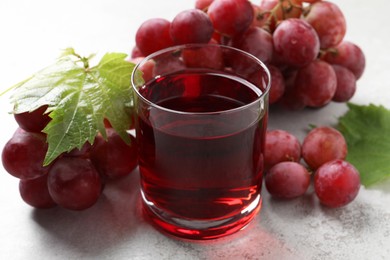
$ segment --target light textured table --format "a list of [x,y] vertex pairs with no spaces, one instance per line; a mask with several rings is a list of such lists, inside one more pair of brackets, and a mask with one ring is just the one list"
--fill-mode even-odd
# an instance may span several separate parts
[[[321,207],[311,190],[302,198],[286,202],[272,200],[264,189],[263,209],[251,225],[240,233],[220,240],[204,242],[185,242],[170,238],[158,232],[143,220],[140,213],[137,172],[123,181],[107,187],[103,196],[95,206],[83,212],[72,212],[57,208],[45,211],[34,210],[21,200],[18,193],[18,181],[9,175],[0,166],[0,259],[218,259],[390,259],[390,180],[368,189],[362,188],[356,200],[345,208],[331,209]],[[133,46],[136,28],[147,18],[160,17],[171,19],[180,11],[193,7],[194,1],[188,0],[153,1],[149,0],[135,1],[83,0],[52,1],[46,0],[1,0],[0,5],[0,91],[5,89],[54,61],[61,49],[71,46],[84,55],[95,52],[102,54],[106,52],[129,52]],[[389,3],[385,0],[366,1],[362,0],[336,0],[347,18],[348,30],[346,38],[361,46],[367,56],[367,68],[364,75],[358,82],[358,90],[352,101],[359,104],[376,103],[390,108],[389,79],[390,58]],[[332,104],[322,109],[297,112],[276,111],[271,113],[269,127],[292,131],[302,140],[309,124],[333,125],[346,110],[345,104]],[[10,110],[7,97],[0,97],[1,148],[11,136],[16,127],[12,117],[6,113]]]

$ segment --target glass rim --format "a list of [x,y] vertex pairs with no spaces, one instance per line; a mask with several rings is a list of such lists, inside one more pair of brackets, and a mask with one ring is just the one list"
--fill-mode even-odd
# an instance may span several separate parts
[[[165,48],[152,53],[148,55],[136,64],[131,74],[131,83],[133,91],[140,98],[148,105],[157,109],[165,111],[170,113],[186,115],[207,115],[220,114],[231,113],[239,111],[244,110],[253,105],[264,99],[265,96],[269,93],[271,85],[271,77],[270,72],[267,66],[257,57],[250,53],[237,48],[225,45],[219,44],[197,43],[192,44],[187,44],[177,45]],[[218,111],[208,112],[189,112],[171,109],[161,106],[153,102],[146,98],[140,93],[137,85],[135,82],[135,75],[137,70],[144,64],[153,58],[165,53],[172,53],[175,51],[179,51],[188,48],[195,48],[204,47],[206,46],[217,46],[224,49],[228,49],[232,51],[238,52],[252,59],[257,62],[264,71],[268,77],[268,81],[265,88],[258,97],[254,100],[248,103],[238,107],[230,109]],[[249,83],[256,87],[256,85],[250,82]]]

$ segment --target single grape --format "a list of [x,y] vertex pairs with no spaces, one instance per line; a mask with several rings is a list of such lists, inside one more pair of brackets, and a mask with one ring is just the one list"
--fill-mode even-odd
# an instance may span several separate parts
[[114,131],[111,127],[110,129],[106,129],[107,133],[107,140],[104,140],[102,136],[100,135],[97,136],[91,150],[90,157],[93,164],[101,175],[105,177],[105,178],[114,179],[120,178],[128,175],[137,167],[138,163],[138,150],[136,141],[134,137],[129,134],[131,142],[129,145],[125,143],[121,137]]
[[47,184],[48,174],[42,176],[34,179],[28,180],[19,180],[19,191],[22,198],[24,202],[25,202],[31,206],[37,208],[42,208],[42,209],[55,207],[57,204],[54,202],[49,193]]
[[273,104],[280,100],[280,99],[283,95],[285,91],[285,81],[282,72],[277,67],[272,65],[268,65],[268,67],[271,77],[272,81],[271,82],[271,87],[269,93],[269,104]]
[[182,55],[183,60],[185,65],[190,68],[199,68],[220,69],[224,69],[224,61],[223,52],[220,47],[215,45],[216,41],[212,39],[210,45],[197,48],[183,50]]
[[274,50],[280,60],[286,65],[299,67],[304,66],[315,60],[318,55],[320,47],[319,39],[313,27],[304,20],[296,18],[289,18],[291,19],[284,20],[278,25],[273,34]]
[[265,186],[268,192],[273,196],[278,198],[287,199],[292,199],[303,195],[307,190],[310,184],[310,174],[306,168],[302,165],[296,162],[280,162],[272,167],[265,176]]
[[335,94],[332,100],[338,102],[346,102],[350,100],[353,96],[356,90],[356,78],[354,74],[348,69],[342,66],[336,65],[332,66],[335,71],[337,79],[337,86]]
[[43,167],[43,163],[48,147],[45,135],[38,133],[28,132],[18,128],[10,139],[3,148],[2,155],[2,161],[4,169],[9,173],[14,176],[21,179],[33,179],[41,176],[47,174],[49,167],[47,166]]
[[311,130],[307,135],[304,140],[302,144],[302,156],[304,160],[308,165],[311,169],[315,170],[324,164],[328,162],[337,159],[345,160],[347,153],[347,146],[346,141],[343,135],[336,129],[331,127],[325,126],[320,126]]
[[188,9],[190,10],[185,10],[177,14],[174,18],[171,23],[170,30],[172,38],[175,44],[203,43],[208,43],[213,35],[214,29],[212,23],[210,19],[206,13],[198,9]]
[[93,165],[88,159],[73,157],[60,157],[53,165],[49,172],[48,181],[48,187],[50,195],[57,204],[64,208],[72,210],[82,210],[90,207],[96,203],[101,193],[102,186],[99,174]]
[[14,114],[14,117],[20,128],[24,129],[25,131],[34,132],[40,133],[44,128],[50,121],[51,119],[47,113],[45,113],[48,107],[47,105],[40,107],[33,111]]
[[251,24],[253,20],[254,12],[252,5],[248,0],[214,0],[210,5],[207,12],[212,22],[214,29],[223,35],[230,37],[243,32],[248,29]]
[[329,103],[332,99],[336,91],[337,85],[337,77],[335,72],[331,65],[323,61],[319,60],[315,60],[308,65],[298,70],[295,80],[294,85],[294,91],[296,91],[305,104],[310,107],[321,107]]
[[356,79],[359,79],[362,75],[364,71],[365,67],[365,56],[361,48],[355,44],[351,42],[347,41],[342,41],[339,45],[333,48],[327,50],[320,58],[324,60],[331,64],[341,65],[347,68],[354,73]]
[[278,163],[285,161],[291,161],[298,162],[301,158],[301,145],[298,139],[291,133],[284,130],[277,129],[275,130],[270,130],[266,132],[264,162],[265,160],[265,169],[269,169]]
[[337,46],[343,39],[345,35],[346,31],[346,21],[344,16],[342,12],[339,7],[335,4],[331,2],[325,1],[320,1],[311,5],[308,12],[304,14],[304,19],[314,28],[317,33],[319,37],[320,43],[320,47],[324,49]]
[[170,28],[171,24],[168,20],[161,18],[151,18],[142,23],[138,29],[135,38],[137,47],[141,52],[144,57],[152,53],[165,48],[172,46],[174,44],[170,34]]
[[315,171],[314,180],[314,184],[315,192],[321,203],[329,207],[335,208],[345,206],[354,200],[358,194],[360,187],[360,176],[358,170],[351,164],[342,160],[333,160],[323,165]]
[[271,34],[267,31],[261,28],[255,27],[251,27],[242,34],[237,35],[232,39],[231,44],[234,47],[240,49],[249,53],[255,56],[265,63],[269,63],[271,61],[273,52],[273,39]]

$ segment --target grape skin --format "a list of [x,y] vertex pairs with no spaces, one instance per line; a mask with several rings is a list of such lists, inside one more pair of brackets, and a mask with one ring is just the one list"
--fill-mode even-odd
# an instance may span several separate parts
[[339,65],[343,66],[347,68],[354,73],[356,79],[359,79],[362,75],[364,71],[365,67],[365,56],[363,52],[360,47],[353,43],[348,41],[342,41],[339,45],[333,48],[327,50],[320,58],[331,64]]
[[284,20],[278,25],[273,34],[274,50],[275,52],[283,63],[290,66],[301,67],[306,65],[315,60],[318,55],[320,47],[320,43],[317,34],[311,25],[303,20],[296,18],[289,18],[291,19]]
[[336,74],[337,80],[337,86],[335,94],[332,99],[333,101],[338,102],[346,102],[350,100],[353,96],[356,91],[356,78],[354,74],[349,70],[346,68],[342,66],[336,65],[332,66]]
[[90,207],[96,203],[101,193],[102,186],[100,177],[97,171],[88,159],[73,157],[62,157],[55,162],[49,172],[48,183],[48,189],[51,196],[57,204],[64,208],[72,210],[83,210]]
[[310,184],[310,174],[306,168],[302,165],[296,162],[280,162],[272,167],[265,176],[265,185],[268,192],[274,197],[285,199],[292,199],[303,195],[307,190]]
[[213,35],[214,29],[210,19],[207,14],[200,10],[196,9],[190,9],[181,12],[177,14],[171,23],[170,28],[170,32],[173,40],[175,44],[204,43],[208,43]]
[[214,0],[196,0],[195,3],[195,8],[198,9],[205,11],[207,11],[207,9],[209,6]]
[[292,134],[284,130],[278,129],[274,130],[268,130],[266,133],[264,162],[265,160],[265,169],[269,169],[278,163],[285,161],[291,161],[298,162],[301,158],[301,145],[298,139]]
[[268,65],[268,67],[272,81],[271,82],[271,87],[269,93],[269,104],[273,104],[280,100],[280,99],[283,95],[285,91],[285,81],[282,73],[277,67],[272,65]]
[[314,28],[317,33],[319,37],[320,43],[320,47],[324,49],[336,46],[342,41],[346,33],[346,23],[345,18],[343,14],[337,5],[331,2],[325,1],[321,1],[315,3],[310,6],[309,12],[304,15],[304,19]]
[[49,168],[48,166],[43,167],[43,163],[48,147],[45,135],[43,134],[28,132],[18,128],[12,137],[5,145],[2,152],[2,164],[6,171],[15,177],[22,179],[33,179],[42,176],[48,172]]
[[358,170],[351,164],[342,160],[335,160],[327,163],[318,168],[314,176],[314,182],[315,192],[321,203],[326,206],[333,208],[343,207],[353,201],[356,197],[360,188],[360,176]]
[[321,126],[313,129],[308,133],[304,140],[302,144],[302,156],[304,160],[308,165],[311,169],[315,170],[324,164],[330,161],[338,159],[345,160],[347,153],[347,145],[344,137],[339,131],[334,128],[326,126]]
[[106,129],[107,133],[107,140],[104,140],[102,136],[100,135],[96,137],[95,142],[91,149],[90,157],[93,164],[100,174],[105,178],[112,179],[116,179],[124,177],[128,175],[137,167],[138,163],[138,150],[135,138],[129,134],[129,137],[131,141],[129,145],[125,143],[121,137],[111,128]]
[[45,113],[48,107],[47,105],[40,107],[33,111],[29,112],[18,113],[14,114],[14,117],[20,128],[21,128],[26,131],[40,133],[44,128],[50,121],[51,119],[47,113]]
[[168,20],[161,18],[152,18],[148,20],[141,24],[136,33],[136,45],[139,49],[144,57],[152,53],[165,48],[172,46],[174,44],[170,34],[170,28],[171,24]]
[[218,46],[212,45],[216,42],[212,38],[210,46],[205,46],[198,48],[183,50],[182,55],[183,60],[186,67],[191,68],[200,68],[219,69],[223,69],[224,65],[224,59],[222,50]]
[[319,60],[315,60],[308,65],[298,70],[295,80],[294,85],[294,89],[300,97],[300,98],[306,106],[315,107],[321,107],[329,103],[332,99],[336,91],[337,85],[337,77],[335,72],[331,65],[323,61]]
[[267,63],[271,62],[272,58],[273,50],[273,38],[271,34],[267,31],[261,28],[255,27],[250,27],[244,34],[240,34],[233,38],[231,44],[232,46],[245,51],[259,58],[262,62]]
[[226,36],[231,37],[248,29],[251,24],[253,20],[254,13],[252,5],[249,1],[245,0],[214,0],[209,7],[207,12],[211,20],[216,31]]
[[35,179],[27,180],[19,180],[19,191],[22,198],[24,202],[25,202],[31,206],[36,208],[45,209],[54,207],[58,204],[55,203],[50,195],[47,184],[48,174],[44,175]]

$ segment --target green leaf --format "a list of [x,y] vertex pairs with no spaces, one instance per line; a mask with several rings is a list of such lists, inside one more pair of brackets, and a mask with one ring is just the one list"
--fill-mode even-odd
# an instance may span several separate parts
[[359,170],[362,184],[366,187],[381,181],[386,178],[390,177],[390,111],[384,107],[371,104],[367,106],[359,105],[348,103],[349,111],[339,119],[339,130],[343,133],[348,145],[348,151],[347,160],[355,166]]
[[11,97],[11,101],[14,105],[14,113],[20,113],[34,110],[43,105],[48,105],[47,111],[52,119],[43,131],[47,134],[47,140],[49,145],[44,164],[48,165],[57,157],[64,152],[68,152],[75,148],[81,148],[86,142],[93,143],[96,136],[99,132],[106,138],[104,119],[108,119],[115,130],[126,142],[130,142],[127,132],[130,125],[133,101],[133,96],[130,79],[135,64],[125,61],[127,54],[119,53],[106,53],[95,67],[89,68],[89,59],[76,54],[71,47],[64,51],[59,59],[55,64],[40,71],[31,77],[15,86],[15,91]]

